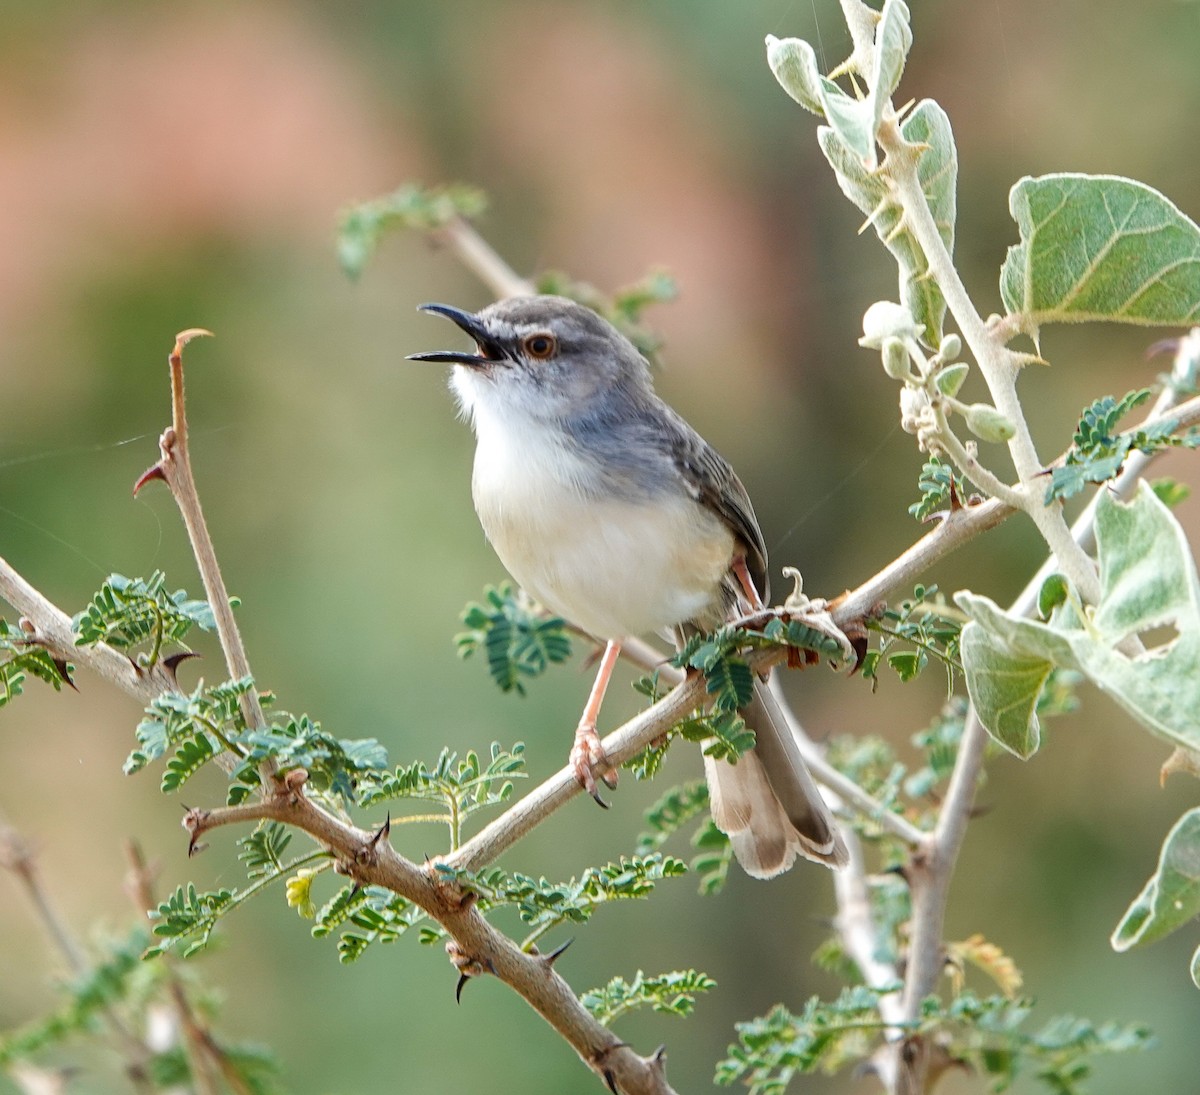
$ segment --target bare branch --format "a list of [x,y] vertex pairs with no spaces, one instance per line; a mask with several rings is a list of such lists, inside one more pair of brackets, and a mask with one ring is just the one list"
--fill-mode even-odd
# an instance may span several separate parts
[[452,219],[444,226],[433,233],[434,239],[451,247],[462,264],[473,273],[499,298],[528,295],[535,293],[533,284],[516,273],[467,220],[459,216]]
[[[172,424],[160,437],[160,460],[140,478],[134,488],[134,494],[150,479],[160,478],[166,482],[183,518],[209,603],[215,619],[219,638],[231,678],[235,680],[251,676],[249,663],[203,514],[191,467],[188,439],[182,355],[184,346],[193,338],[212,334],[204,329],[196,328],[179,333],[169,358],[172,400]],[[261,728],[266,724],[257,690],[251,688],[239,698],[246,724],[252,728]]]

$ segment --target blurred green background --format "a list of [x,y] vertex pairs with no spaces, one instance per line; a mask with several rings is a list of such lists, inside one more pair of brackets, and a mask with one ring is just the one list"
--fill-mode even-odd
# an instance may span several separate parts
[[[0,14],[0,552],[67,611],[77,610],[108,573],[166,571],[173,587],[200,588],[171,498],[157,485],[129,499],[168,419],[166,356],[177,329],[205,325],[219,334],[187,351],[193,453],[204,504],[259,682],[343,737],[379,736],[397,761],[524,739],[534,780],[562,765],[589,680],[577,663],[536,684],[525,700],[498,694],[479,662],[458,662],[452,640],[460,607],[503,574],[479,532],[468,495],[472,439],[455,417],[440,369],[403,363],[405,353],[446,345],[446,326],[413,310],[426,299],[481,307],[489,295],[451,257],[414,236],[391,238],[357,285],[338,272],[333,245],[337,210],[409,180],[475,182],[493,199],[480,229],[522,273],[555,267],[609,289],[663,266],[679,280],[681,298],[648,317],[667,337],[660,389],[738,468],[756,502],[774,564],[801,566],[809,593],[831,595],[870,576],[921,532],[906,514],[922,459],[896,424],[896,387],[855,343],[866,306],[895,292],[895,269],[838,190],[815,146],[813,121],[778,89],[764,63],[763,35],[808,37],[832,67],[849,49],[833,0],[354,2],[9,3]],[[981,931],[1015,957],[1042,1012],[1149,1022],[1162,1041],[1151,1055],[1103,1063],[1093,1092],[1194,1092],[1199,1001],[1185,971],[1195,932],[1118,959],[1107,936],[1152,869],[1162,835],[1196,796],[1185,777],[1157,786],[1165,750],[1092,692],[1078,715],[1055,724],[1036,762],[995,761],[964,850],[946,925],[951,939]],[[1181,0],[960,3],[910,0],[916,40],[899,98],[936,97],[951,115],[960,151],[958,257],[983,312],[998,308],[997,269],[1016,232],[1007,215],[1007,189],[1020,175],[1069,170],[1126,174],[1160,188],[1194,218],[1200,215],[1194,120],[1200,100],[1200,5]],[[483,979],[454,1006],[454,975],[442,952],[405,939],[345,969],[276,893],[238,913],[198,972],[225,989],[222,1027],[280,1050],[287,1089],[311,1095],[478,1090],[503,1095],[597,1090],[565,1045],[501,984]],[[189,864],[177,804],[157,793],[157,775],[121,776],[138,708],[84,675],[77,695],[34,689],[0,723],[0,811],[36,843],[51,893],[80,934],[128,924],[121,840],[135,834],[161,864],[160,886],[234,883],[233,832]],[[617,1032],[644,1051],[664,1041],[677,1088],[704,1091],[738,1020],[839,987],[808,961],[834,909],[829,875],[804,865],[769,885],[736,874],[719,898],[699,900],[689,879],[665,884],[655,901],[601,910],[559,967],[579,991],[619,974],[699,966],[720,983],[688,1022],[633,1016]],[[1143,358],[1154,331],[1097,328],[1047,331],[1042,348],[1055,367],[1028,371],[1021,386],[1044,458],[1061,451],[1085,402],[1152,381],[1162,364]],[[624,779],[608,814],[581,798],[507,856],[510,868],[562,878],[631,850],[645,808],[667,783],[699,773],[695,751],[678,747],[658,787]],[[909,688],[810,672],[788,686],[814,735],[878,732],[903,748],[941,701],[937,673]],[[12,879],[0,873],[0,1029],[24,1022],[50,1004],[61,965]],[[1004,598],[1016,593],[1040,560],[1034,535],[1015,521],[950,560],[931,580]],[[442,832],[394,829],[395,843],[413,857],[441,849]],[[796,1091],[870,1092],[872,1082],[846,1076],[797,1082]],[[610,726],[635,711],[638,698],[616,687],[605,710]],[[215,644],[184,682],[222,676]],[[217,778],[187,788],[188,804],[220,800]],[[121,1090],[89,1071],[78,1091]],[[954,1075],[944,1091],[978,1090],[979,1080]],[[1200,511],[1192,500],[1179,513],[1194,532]],[[1187,457],[1166,470],[1193,475]]]

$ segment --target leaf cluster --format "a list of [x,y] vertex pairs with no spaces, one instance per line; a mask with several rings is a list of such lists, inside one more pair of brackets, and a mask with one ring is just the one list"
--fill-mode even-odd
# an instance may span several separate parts
[[[1098,1024],[1068,1016],[1055,1017],[1033,1034],[1020,1030],[1031,1014],[1032,1003],[999,995],[980,997],[965,991],[946,1004],[934,995],[926,999],[911,1033],[937,1038],[946,1066],[959,1063],[990,1077],[993,1091],[1005,1091],[1021,1076],[1030,1075],[1056,1095],[1080,1095],[1097,1057],[1147,1048],[1153,1041],[1145,1027]],[[812,997],[798,1016],[779,1004],[765,1016],[737,1025],[738,1039],[718,1066],[715,1079],[723,1087],[742,1082],[752,1095],[781,1095],[795,1076],[819,1071],[831,1072],[871,1055],[885,1026],[878,1008],[883,992],[860,985],[845,989],[832,1003]]]
[[340,930],[337,947],[339,961],[344,964],[354,962],[374,943],[392,943],[413,926],[423,925],[422,941],[428,943],[440,938],[441,931],[422,909],[394,892],[378,886],[359,887],[348,885],[343,887],[316,913],[312,934],[316,938],[323,938]]
[[941,513],[949,512],[962,502],[969,494],[963,477],[956,472],[952,464],[942,460],[937,455],[933,455],[923,464],[918,480],[921,496],[919,500],[908,507],[908,513],[920,522],[926,522]]
[[128,936],[107,945],[104,957],[82,974],[62,983],[60,988],[67,998],[63,1005],[41,1020],[0,1036],[0,1068],[5,1068],[17,1060],[24,1059],[64,1042],[71,1035],[89,1032],[95,1019],[105,1010],[132,998],[150,974],[140,961],[147,942],[147,932],[140,927]]
[[244,735],[244,762],[233,775],[239,781],[230,788],[230,801],[239,801],[259,782],[258,768],[268,758],[283,770],[302,768],[308,772],[307,789],[335,796],[345,804],[355,803],[359,781],[373,776],[389,764],[385,747],[374,738],[350,739],[339,738],[324,731],[320,723],[305,715],[296,716],[282,713],[280,719],[264,729],[249,731]]
[[189,598],[183,589],[168,593],[164,573],[156,571],[148,578],[128,578],[115,573],[108,577],[87,607],[73,618],[72,626],[78,646],[94,645],[101,642],[125,652],[148,648],[139,654],[139,664],[147,668],[156,664],[165,646],[172,644],[183,646],[183,639],[194,626],[211,631],[215,629],[215,618],[208,602]]
[[430,232],[443,228],[456,218],[472,219],[486,210],[487,196],[477,188],[460,184],[432,187],[406,184],[386,196],[351,206],[342,212],[338,224],[337,252],[343,271],[353,279],[360,275],[386,233],[398,229]]
[[444,807],[444,813],[422,816],[420,820],[444,821],[449,826],[452,849],[460,845],[464,821],[479,810],[503,805],[511,799],[515,788],[513,780],[526,777],[523,743],[517,742],[510,751],[492,742],[486,764],[482,764],[477,751],[469,750],[461,761],[456,751],[443,748],[432,768],[420,761],[389,771],[375,771],[364,776],[359,783],[359,803],[367,807],[384,801],[407,800],[436,803]]
[[689,969],[647,977],[640,969],[631,982],[621,977],[614,977],[604,986],[586,991],[580,997],[582,1003],[602,1025],[608,1026],[620,1016],[647,1006],[660,1013],[687,1017],[693,1012],[697,994],[716,988],[716,982],[705,973]]
[[1118,399],[1108,395],[1098,399],[1083,410],[1074,434],[1072,445],[1062,466],[1051,469],[1045,499],[1046,504],[1071,497],[1087,485],[1106,482],[1118,474],[1128,454],[1135,450],[1150,454],[1172,447],[1195,447],[1200,444],[1200,434],[1194,430],[1183,436],[1174,436],[1170,420],[1148,429],[1138,428],[1121,433],[1116,426],[1128,413],[1149,399],[1150,389],[1136,389]]
[[133,774],[173,749],[181,750],[168,766],[169,772],[163,775],[163,791],[175,790],[201,766],[243,734],[245,725],[240,706],[240,698],[253,688],[253,679],[245,678],[206,687],[202,680],[190,694],[175,692],[162,693],[151,702],[135,732],[139,747],[131,752],[124,765],[125,774]]
[[601,867],[589,867],[579,876],[564,882],[555,882],[493,867],[477,873],[445,869],[444,875],[478,896],[478,908],[488,912],[511,907],[531,930],[522,945],[527,947],[543,935],[564,923],[580,924],[588,921],[599,906],[615,901],[643,898],[650,894],[658,881],[687,874],[687,865],[677,858],[655,853],[649,855],[624,857]]
[[59,662],[42,646],[29,640],[29,636],[18,628],[13,628],[4,618],[0,616],[0,707],[4,706],[21,694],[27,676],[32,676],[52,686],[57,692],[65,681],[70,682],[70,667],[64,662]]
[[698,887],[701,894],[712,894],[720,891],[724,886],[732,860],[732,847],[728,837],[717,828],[708,813],[709,797],[707,782],[701,778],[670,789],[646,811],[644,818],[647,828],[638,837],[635,854],[643,856],[659,851],[669,839],[698,819],[699,823],[692,833],[690,843],[697,853],[689,863],[689,870],[698,877]]
[[[897,608],[888,607],[880,618],[868,621],[867,627],[882,636],[878,649],[867,651],[860,669],[863,678],[870,681],[874,690],[878,685],[880,665],[886,662],[903,683],[913,680],[927,667],[931,660],[941,664],[946,674],[948,695],[952,694],[956,672],[961,672],[959,645],[962,626],[961,616],[940,600],[938,586],[917,584],[911,598],[903,600]],[[912,649],[893,649],[898,645]]]
[[475,602],[468,605],[461,616],[467,630],[455,636],[459,656],[466,659],[482,648],[491,677],[502,691],[525,695],[524,680],[539,676],[552,664],[561,663],[569,657],[571,649],[570,639],[563,619],[545,614],[522,595],[515,593],[509,583],[496,587],[486,587],[482,603]]

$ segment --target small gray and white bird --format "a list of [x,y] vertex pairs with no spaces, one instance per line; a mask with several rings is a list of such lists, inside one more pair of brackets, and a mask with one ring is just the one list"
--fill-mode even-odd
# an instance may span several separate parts
[[[452,388],[477,437],[472,484],[474,503],[486,536],[512,577],[541,604],[608,644],[571,750],[571,763],[581,784],[598,800],[596,778],[615,787],[616,774],[607,765],[595,724],[622,639],[649,632],[709,631],[761,604],[767,590],[767,552],[747,492],[729,464],[655,392],[646,362],[631,342],[594,311],[560,296],[507,298],[474,314],[440,303],[420,308],[449,318],[475,342],[475,352],[439,351],[410,355],[415,360],[452,363]],[[742,713],[757,736],[756,747],[735,765],[705,757],[713,820],[730,837],[738,860],[753,877],[772,877],[791,866],[797,854],[834,866],[845,862],[845,847],[769,689],[758,682],[754,701]]]

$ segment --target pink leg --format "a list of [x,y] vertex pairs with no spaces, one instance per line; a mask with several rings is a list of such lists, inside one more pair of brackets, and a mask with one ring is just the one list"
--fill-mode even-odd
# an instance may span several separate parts
[[597,730],[597,721],[606,690],[622,646],[618,641],[610,640],[606,645],[591,692],[576,732],[569,761],[580,784],[601,806],[607,806],[598,793],[596,781],[597,772],[608,787],[615,788],[617,781],[617,773],[608,768],[607,759],[602,748]]

